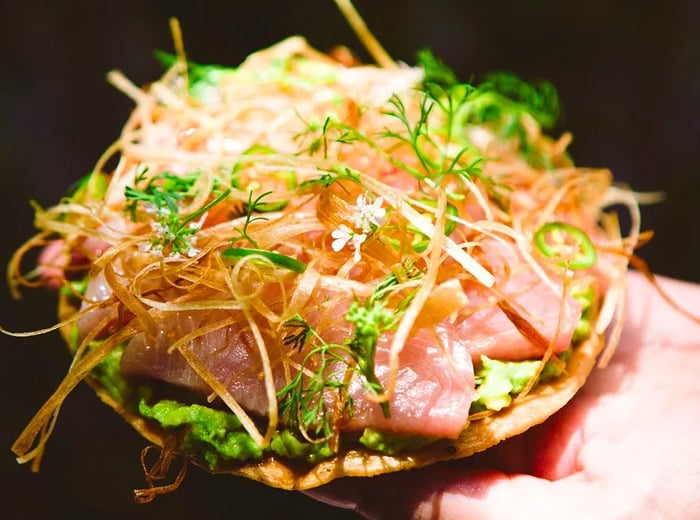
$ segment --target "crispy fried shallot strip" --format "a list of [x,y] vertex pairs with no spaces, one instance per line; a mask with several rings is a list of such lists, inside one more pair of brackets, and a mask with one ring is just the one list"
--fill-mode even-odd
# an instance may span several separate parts
[[[96,366],[116,347],[126,341],[139,331],[135,320],[122,328],[115,334],[103,342],[73,365],[68,373],[51,396],[27,425],[12,446],[12,450],[18,457],[18,462],[24,463],[41,456],[51,430],[46,428],[54,421],[63,402],[68,395],[78,383],[88,376],[92,369]],[[38,435],[40,439],[34,447]],[[31,468],[36,471],[38,467]]]

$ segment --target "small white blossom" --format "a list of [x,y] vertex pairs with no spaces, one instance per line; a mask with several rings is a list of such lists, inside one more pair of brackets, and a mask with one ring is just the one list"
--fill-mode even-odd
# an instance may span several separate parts
[[202,250],[194,246],[196,245],[197,238],[195,235],[189,235],[182,238],[183,242],[187,245],[187,249],[185,253],[187,257],[192,258],[199,254]]
[[356,263],[360,261],[361,257],[360,250],[361,244],[366,240],[367,235],[363,233],[356,233],[345,224],[341,224],[338,229],[332,231],[331,236],[334,239],[331,246],[333,250],[337,252],[341,250],[349,243],[350,243],[354,251],[354,260]]
[[384,221],[386,214],[386,210],[382,208],[383,198],[379,197],[369,205],[366,197],[361,194],[357,199],[351,220],[355,230],[344,224],[341,224],[338,229],[332,231],[331,236],[334,239],[332,243],[332,249],[337,252],[343,249],[349,242],[354,250],[354,261],[359,262],[361,258],[360,248],[372,231],[374,227],[380,226]]
[[154,204],[146,201],[143,205],[144,210],[146,214],[154,216],[161,219],[167,219],[172,213],[171,209],[166,206],[157,206]]
[[378,197],[373,203],[368,204],[365,196],[361,194],[357,199],[354,212],[352,217],[352,221],[356,228],[362,231],[362,233],[367,234],[372,230],[372,225],[377,226],[381,225],[384,221],[386,213],[386,209],[381,207],[383,203],[383,197]]
[[344,248],[350,240],[354,234],[354,233],[349,227],[344,224],[341,224],[338,229],[332,231],[331,236],[334,239],[332,243],[332,249],[336,252],[338,252]]
[[151,227],[154,232],[159,236],[161,242],[167,243],[172,242],[175,238],[175,236],[169,227],[159,222],[151,222]]
[[201,251],[200,249],[194,247],[190,247],[186,252],[187,257],[192,258],[198,255]]
[[152,240],[152,241],[142,243],[139,247],[139,250],[146,253],[150,253],[154,255],[163,258],[163,249],[162,245]]
[[362,244],[366,239],[368,235],[362,234],[353,234],[351,241],[354,251],[354,262],[356,263],[360,261],[361,257],[360,248]]
[[198,220],[193,222],[188,225],[188,228],[195,231],[199,231],[202,228],[205,221],[207,217],[208,212],[204,212]]
[[143,203],[143,208],[146,214],[151,215],[158,215],[159,213],[158,207],[154,204],[148,202],[144,202],[146,203]]

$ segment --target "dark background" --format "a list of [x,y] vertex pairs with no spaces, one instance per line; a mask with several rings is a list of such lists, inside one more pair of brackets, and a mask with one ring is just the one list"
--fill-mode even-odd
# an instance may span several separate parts
[[[700,235],[697,214],[700,180],[700,1],[680,0],[643,2],[614,0],[562,1],[549,0],[459,1],[356,1],[365,19],[393,57],[412,63],[417,49],[427,45],[464,79],[496,69],[512,71],[527,79],[546,78],[558,87],[565,111],[561,127],[575,134],[570,150],[579,165],[611,167],[617,179],[641,191],[664,190],[666,202],[643,210],[644,228],[657,231],[653,242],[638,251],[657,273],[699,282]],[[56,201],[74,180],[88,172],[101,153],[117,137],[131,107],[130,101],[106,83],[105,72],[117,67],[138,85],[156,79],[162,70],[151,54],[154,49],[172,50],[167,18],[178,16],[190,60],[236,65],[249,53],[293,34],[303,34],[320,50],[343,43],[362,53],[357,41],[330,0],[264,1],[123,1],[119,2],[0,0],[0,207],[3,236],[0,242],[0,260],[4,266],[14,249],[33,233],[30,198],[45,206]],[[4,518],[166,518],[173,520],[198,515],[209,518],[354,518],[352,514],[317,504],[301,494],[278,491],[232,477],[213,477],[192,467],[180,491],[139,507],[131,503],[131,489],[145,485],[138,462],[143,440],[81,385],[66,401],[39,475],[16,465],[9,447],[22,428],[55,388],[69,365],[57,334],[27,339],[0,337],[3,361],[0,376],[3,407],[0,442],[0,515]],[[28,330],[54,323],[54,299],[42,291],[12,302],[4,280],[0,288],[1,326],[14,330]]]

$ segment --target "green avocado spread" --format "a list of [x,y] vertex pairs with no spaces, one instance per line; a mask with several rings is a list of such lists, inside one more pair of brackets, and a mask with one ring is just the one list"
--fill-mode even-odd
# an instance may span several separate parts
[[418,449],[427,445],[438,439],[417,435],[405,435],[397,434],[375,430],[370,428],[366,428],[358,441],[364,446],[374,451],[377,451],[389,455],[394,455],[402,453],[406,451]]
[[[478,398],[472,404],[472,412],[488,410],[498,411],[510,405],[513,396],[521,392],[536,372],[540,364],[540,360],[507,362],[491,359],[486,356],[481,356],[481,367],[475,372]],[[545,365],[539,377],[538,382],[544,382],[561,375],[571,352],[571,348],[559,355],[560,364],[549,360]]]
[[299,441],[291,432],[284,430],[275,432],[269,446],[264,448],[259,446],[243,428],[237,417],[231,413],[196,404],[189,405],[170,400],[161,400],[150,407],[143,398],[139,401],[138,410],[142,416],[155,420],[166,429],[181,429],[182,437],[180,448],[184,453],[200,455],[211,469],[216,469],[222,461],[235,461],[258,460],[269,452],[286,458],[302,460],[312,464],[334,455],[326,442],[313,443]]

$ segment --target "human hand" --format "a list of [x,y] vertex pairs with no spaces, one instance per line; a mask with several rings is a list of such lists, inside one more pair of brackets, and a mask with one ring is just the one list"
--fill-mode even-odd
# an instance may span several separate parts
[[[700,326],[673,309],[640,274],[630,273],[627,289],[624,331],[617,351],[606,369],[595,370],[574,400],[544,424],[473,457],[416,470],[372,478],[342,479],[308,493],[315,498],[344,508],[353,508],[366,518],[515,519],[700,519],[700,357]],[[700,285],[659,278],[661,285],[679,305],[693,312],[700,301]]]

